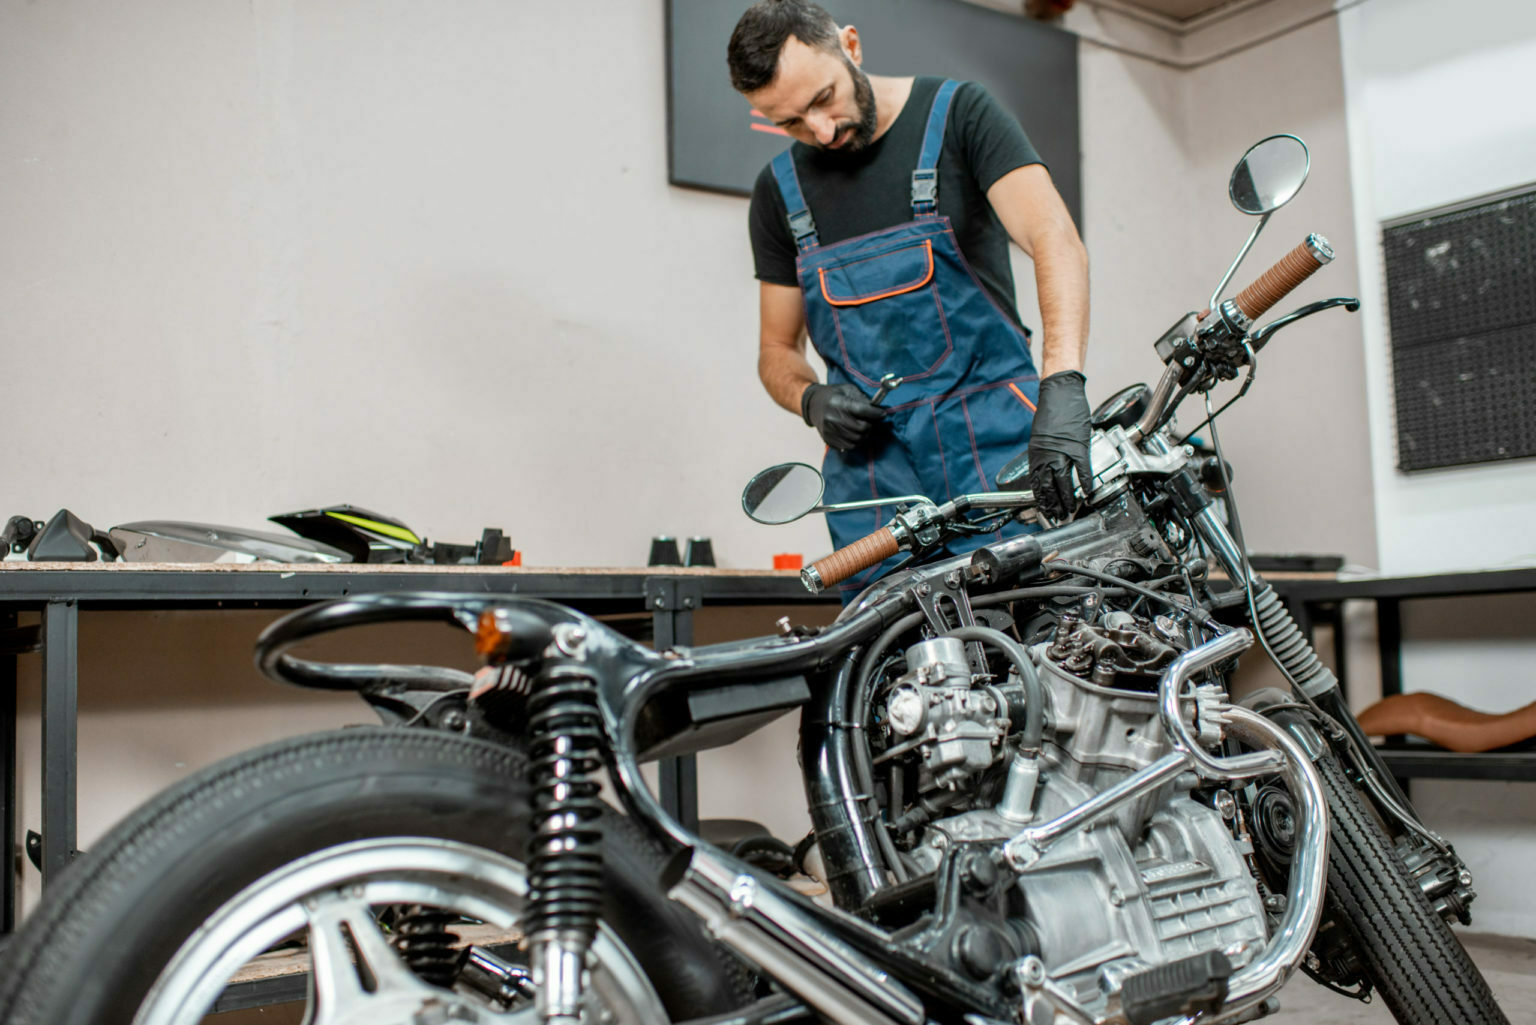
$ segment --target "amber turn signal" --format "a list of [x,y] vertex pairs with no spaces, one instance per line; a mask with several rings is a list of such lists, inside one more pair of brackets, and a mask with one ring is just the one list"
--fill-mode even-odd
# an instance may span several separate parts
[[485,659],[493,662],[505,657],[508,653],[514,637],[510,631],[510,618],[508,610],[501,608],[491,608],[482,612],[478,620],[475,635],[475,651]]

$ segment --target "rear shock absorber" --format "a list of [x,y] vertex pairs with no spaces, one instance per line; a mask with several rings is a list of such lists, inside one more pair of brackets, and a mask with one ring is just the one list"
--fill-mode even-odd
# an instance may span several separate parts
[[421,979],[435,985],[451,989],[458,972],[460,952],[456,947],[458,936],[447,928],[457,916],[420,905],[413,905],[403,909],[394,929],[394,944],[402,959]]
[[563,624],[555,629],[555,646],[567,658],[547,661],[528,700],[534,825],[529,843],[529,906],[524,922],[532,945],[538,1007],[545,1025],[579,1025],[581,1017],[582,973],[601,913],[603,892],[599,784],[603,738],[596,681],[583,663],[585,633],[577,624]]

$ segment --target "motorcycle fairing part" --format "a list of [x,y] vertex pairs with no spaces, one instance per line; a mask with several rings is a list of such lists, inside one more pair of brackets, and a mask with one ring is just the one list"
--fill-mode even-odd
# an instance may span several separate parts
[[[791,149],[780,154],[771,164],[799,250],[796,263],[810,337],[827,366],[827,384],[852,384],[871,396],[891,374],[901,381],[889,394],[889,412],[862,450],[845,453],[829,450],[823,460],[826,504],[891,495],[925,494],[937,501],[991,489],[996,473],[1027,445],[1039,381],[1029,353],[1029,333],[1003,313],[976,280],[947,219],[937,213],[938,169],[950,105],[959,82],[941,84],[928,116],[911,192],[912,221],[822,247],[800,186]],[[840,548],[886,524],[899,510],[883,504],[867,510],[827,514],[834,545]],[[889,560],[840,584],[840,594],[849,600],[895,563]],[[962,552],[1026,529],[1013,520],[996,533],[955,542],[952,551]]]
[[308,539],[221,525],[162,520],[132,522],[111,527],[109,533],[125,561],[148,563],[229,563],[240,564],[258,562],[336,564],[354,561],[348,553],[332,546]]
[[349,554],[354,563],[393,563],[409,561],[409,557],[424,545],[424,541],[402,521],[354,506],[344,504],[271,516],[270,520],[288,528],[301,536],[341,550]]
[[110,538],[104,536],[67,509],[61,509],[32,537],[27,550],[30,561],[78,561],[93,562],[98,560],[97,549],[92,547],[93,543],[98,546],[108,562],[117,558],[119,553]]

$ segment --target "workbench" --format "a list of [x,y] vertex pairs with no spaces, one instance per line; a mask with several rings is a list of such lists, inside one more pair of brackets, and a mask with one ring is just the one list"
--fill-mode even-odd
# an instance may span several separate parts
[[[527,596],[559,601],[591,614],[650,613],[657,648],[692,643],[692,613],[703,605],[831,605],[836,599],[806,593],[794,571],[751,571],[680,567],[612,569],[393,565],[157,564],[81,564],[0,562],[0,643],[11,652],[40,652],[43,660],[41,864],[44,884],[71,861],[76,849],[77,742],[76,732],[79,611],[294,608],[314,601],[358,595],[423,591]],[[1376,603],[1383,695],[1401,692],[1401,602],[1414,599],[1536,591],[1536,568],[1393,577],[1272,576],[1270,581],[1310,639],[1316,622],[1334,624],[1335,665],[1346,689],[1342,603],[1363,598]],[[1536,781],[1536,750],[1461,755],[1418,742],[1383,747],[1387,763],[1398,776]],[[0,660],[0,850],[16,849],[16,742],[15,659]],[[672,812],[691,825],[698,817],[693,759],[669,759],[661,765],[660,798]],[[12,931],[16,906],[14,873],[0,871],[0,934]],[[41,626],[17,628],[15,616],[24,609],[42,612]]]
[[[37,651],[42,656],[42,808],[40,864],[44,887],[75,857],[77,840],[77,676],[80,610],[203,610],[299,607],[315,601],[361,595],[430,591],[474,595],[513,595],[554,600],[593,615],[650,614],[657,648],[693,643],[693,612],[704,605],[836,604],[836,599],[808,594],[794,571],[755,571],[677,567],[605,569],[414,565],[42,563],[0,562],[0,647],[13,656],[0,662],[0,850],[15,851],[17,827],[16,772],[16,655]],[[697,821],[696,772],[692,755],[660,763],[660,799],[669,810],[690,825]],[[13,931],[16,911],[16,875],[3,870],[0,881],[0,934]],[[40,611],[41,625],[17,627],[17,612]]]

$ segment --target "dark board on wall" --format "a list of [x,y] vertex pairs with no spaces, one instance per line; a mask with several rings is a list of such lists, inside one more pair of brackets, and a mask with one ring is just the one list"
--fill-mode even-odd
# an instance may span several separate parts
[[[864,69],[871,74],[934,75],[980,82],[1015,113],[1049,168],[1068,208],[1082,226],[1076,37],[1063,31],[959,0],[820,0],[840,24],[857,26],[865,54]],[[725,58],[729,35],[751,0],[667,0],[668,58],[669,179],[672,184],[749,195],[758,172],[791,141],[752,113],[749,104],[731,88]]]
[[1388,226],[1382,231],[1387,282],[1399,469],[1412,471],[1536,456],[1536,187]]

